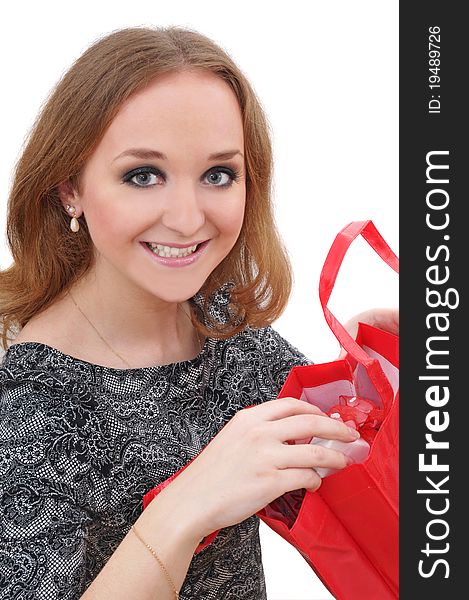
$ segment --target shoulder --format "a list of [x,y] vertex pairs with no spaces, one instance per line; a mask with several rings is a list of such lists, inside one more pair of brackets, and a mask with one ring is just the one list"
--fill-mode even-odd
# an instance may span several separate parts
[[63,337],[65,332],[70,329],[67,306],[63,298],[59,297],[54,300],[49,306],[33,315],[25,325],[20,330],[18,334],[15,338],[14,343],[20,343],[26,341],[37,341],[52,345]]
[[[257,378],[263,388],[276,396],[292,367],[312,364],[314,363],[270,325],[262,328],[246,327],[243,331],[217,343],[215,361],[218,372],[223,372],[226,380],[231,375],[236,374],[237,379]],[[211,299],[208,309],[211,315],[220,322],[225,323],[230,320],[230,305],[232,282],[227,282],[217,290]],[[195,303],[201,307],[204,297],[200,292],[193,297]]]
[[28,342],[34,342],[38,344],[43,344],[57,349],[63,353],[70,355],[85,354],[90,345],[90,341],[85,338],[81,329],[76,327],[74,322],[69,315],[69,309],[63,298],[58,298],[50,306],[33,316],[21,329],[13,340],[12,345]]
[[46,432],[52,435],[56,429],[58,423],[62,423],[65,412],[63,404],[64,392],[64,382],[46,368],[39,366],[35,360],[28,362],[28,355],[32,354],[28,343],[14,348],[10,348],[0,365],[0,454],[5,447],[11,451],[15,450],[15,455],[22,454],[25,448],[33,444],[43,446],[47,437]]
[[25,341],[24,343],[14,344],[10,346],[0,362],[0,393],[17,388],[36,390],[52,390],[58,383],[61,388],[63,383],[56,378],[47,363],[47,357],[50,352],[50,348],[42,343]]
[[271,326],[255,329],[247,328],[245,332],[245,337],[251,346],[256,349],[260,356],[263,365],[268,368],[277,384],[282,384],[288,373],[292,367],[312,364],[311,360],[305,356],[302,352],[286,339],[276,330]]
[[216,351],[214,359],[214,387],[223,389],[233,396],[237,401],[241,399],[243,404],[247,405],[271,400],[277,397],[291,369],[295,366],[309,365],[313,362],[270,326],[262,328],[247,328],[241,332],[216,344]]
[[17,414],[19,419],[27,414],[36,417],[29,423],[39,427],[45,420],[56,419],[63,420],[67,410],[66,402],[79,401],[85,389],[88,396],[94,393],[92,372],[86,372],[87,365],[70,360],[68,363],[66,358],[49,346],[39,342],[25,342],[10,346],[0,362],[0,422],[4,422],[5,414],[13,415]]
[[309,359],[296,347],[286,339],[275,329],[271,326],[257,329],[248,328],[246,332],[259,346],[266,355],[279,358],[284,361],[292,360],[295,362],[300,362],[306,364],[312,364],[312,361]]

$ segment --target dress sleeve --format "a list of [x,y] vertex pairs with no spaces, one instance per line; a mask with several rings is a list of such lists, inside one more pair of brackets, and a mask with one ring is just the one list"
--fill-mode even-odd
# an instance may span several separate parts
[[10,377],[8,369],[0,369],[0,600],[78,600],[84,591],[86,535],[89,518],[84,509],[83,492],[80,488],[78,472],[72,462],[73,425],[60,408],[61,395],[47,385],[29,378]]
[[312,364],[314,363],[270,326],[253,330],[252,332],[256,338],[262,352],[264,368],[264,372],[268,374],[271,385],[271,392],[272,398],[276,397],[280,391],[292,367]]

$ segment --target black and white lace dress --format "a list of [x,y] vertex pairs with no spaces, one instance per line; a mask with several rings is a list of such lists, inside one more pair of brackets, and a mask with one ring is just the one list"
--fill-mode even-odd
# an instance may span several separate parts
[[[236,412],[251,404],[258,404],[275,398],[292,366],[312,363],[270,327],[246,330],[226,340],[208,338],[201,353],[192,360],[161,366],[127,369],[104,367],[80,360],[39,342],[23,342],[9,347],[0,364],[0,600],[78,600],[110,557],[141,513],[143,495],[175,472],[202,450]],[[180,592],[180,600],[261,600],[266,598],[257,516],[253,515],[236,525],[222,529],[213,542],[193,558]],[[222,318],[228,302],[228,293],[220,288],[211,306],[211,315]]]

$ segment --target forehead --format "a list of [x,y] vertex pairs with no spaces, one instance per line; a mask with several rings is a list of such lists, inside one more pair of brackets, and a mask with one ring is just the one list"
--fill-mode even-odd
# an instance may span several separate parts
[[149,145],[169,154],[172,149],[184,148],[189,152],[198,149],[208,154],[214,151],[237,147],[242,150],[244,138],[241,112],[238,101],[231,87],[224,80],[209,72],[201,71],[170,73],[160,76],[130,98],[121,108],[112,122],[100,144],[102,151],[117,152],[122,151],[131,146]]

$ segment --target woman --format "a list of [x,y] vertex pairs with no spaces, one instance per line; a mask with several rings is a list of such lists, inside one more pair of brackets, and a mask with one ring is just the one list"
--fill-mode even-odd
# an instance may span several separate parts
[[[0,275],[0,306],[5,354],[0,370],[0,455],[2,459],[0,540],[1,598],[68,598],[208,598],[266,598],[256,511],[286,491],[302,488],[317,489],[321,481],[313,467],[343,468],[348,462],[342,453],[285,441],[319,436],[349,442],[357,434],[304,401],[275,398],[292,366],[311,362],[270,327],[288,301],[291,285],[290,265],[275,226],[270,199],[272,156],[265,116],[247,80],[225,52],[197,32],[173,27],[164,29],[132,28],[112,33],[89,48],[63,77],[41,112],[17,166],[8,209],[7,233],[14,263]],[[142,496],[191,460],[206,448],[142,513]],[[222,527],[210,545],[194,557],[199,540]]]

